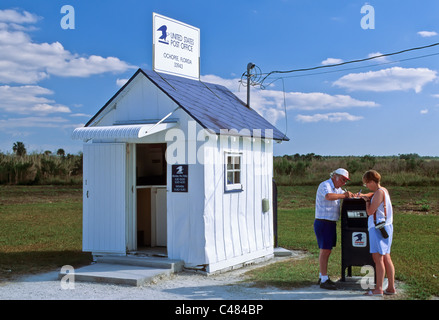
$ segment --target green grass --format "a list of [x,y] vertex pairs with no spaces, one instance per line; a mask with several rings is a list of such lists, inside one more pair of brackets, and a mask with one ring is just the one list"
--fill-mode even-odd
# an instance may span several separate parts
[[416,299],[427,299],[432,295],[439,296],[439,257],[438,253],[439,245],[439,215],[425,215],[403,214],[394,223],[395,235],[392,256],[395,266],[398,278],[409,285],[409,295]]
[[47,271],[62,267],[64,265],[81,265],[91,261],[91,255],[81,252],[82,242],[82,189],[77,187],[64,187],[56,188],[49,186],[30,187],[26,186],[0,186],[0,280],[11,279],[20,275]]
[[[406,298],[415,299],[428,299],[432,296],[439,296],[439,232],[438,187],[394,187],[389,188],[394,206],[394,238],[391,255],[396,269],[396,278],[406,284]],[[291,288],[315,284],[318,278],[318,250],[313,229],[314,215],[314,200],[316,187],[306,186],[302,187],[278,187],[279,199],[278,236],[279,246],[289,249],[303,250],[309,253],[308,257],[301,260],[276,263],[250,272],[251,281],[260,286],[272,285],[284,288]],[[329,268],[330,278],[337,279],[341,276],[341,237],[340,223],[338,223],[338,232],[337,246],[330,257]],[[430,211],[424,211],[421,205],[415,202],[425,199],[421,204],[429,203]],[[354,267],[354,274],[361,275],[358,267]]]
[[[82,242],[82,190],[80,186],[0,186],[0,281],[11,279],[17,276],[54,270],[65,265],[80,266],[91,262],[91,254],[81,252]],[[439,296],[439,187],[389,187],[394,209],[394,241],[392,247],[392,256],[396,271],[396,278],[407,285],[406,291],[410,299],[427,299],[433,296]],[[300,287],[316,283],[318,272],[318,250],[313,229],[315,193],[317,186],[279,186],[278,191],[279,213],[278,234],[279,246],[290,249],[302,250],[308,253],[305,259],[277,263],[251,271],[250,278],[258,285],[272,285],[284,288]],[[331,278],[336,279],[341,275],[340,264],[341,258],[340,223],[338,223],[338,242],[330,258],[329,271]],[[350,191],[357,192],[361,187],[347,186]]]

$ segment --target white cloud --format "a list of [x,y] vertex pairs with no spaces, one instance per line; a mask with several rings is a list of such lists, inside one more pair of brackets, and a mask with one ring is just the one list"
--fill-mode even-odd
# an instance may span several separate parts
[[424,109],[420,111],[420,114],[427,114],[429,110],[428,109]]
[[6,9],[4,10],[0,10],[0,22],[7,23],[14,23],[18,24],[29,23],[36,23],[39,19],[40,21],[40,17],[26,11],[23,11],[22,13],[15,10],[10,9]]
[[295,117],[297,121],[306,123],[315,122],[325,121],[330,122],[351,121],[357,121],[363,119],[363,117],[359,116],[355,116],[348,113],[343,112],[341,113],[330,113],[322,114],[306,115],[302,115],[300,114]]
[[420,32],[416,33],[422,37],[430,37],[438,35],[438,33],[434,31],[418,31]]
[[28,33],[19,28],[17,24],[26,23],[34,23],[38,21],[38,17],[27,12],[20,13],[14,10],[0,10],[0,83],[34,84],[53,75],[63,77],[86,77],[107,72],[120,73],[134,67],[123,61],[115,57],[103,57],[95,55],[79,55],[66,50],[60,42],[47,43],[34,43]]
[[371,71],[364,73],[352,73],[342,77],[333,83],[334,85],[354,91],[354,90],[379,92],[398,91],[415,90],[416,93],[419,93],[424,85],[436,79],[437,72],[426,68],[409,68],[393,67],[377,71]]
[[76,55],[66,57],[66,59],[61,59],[60,64],[52,64],[47,67],[47,73],[64,77],[87,77],[107,72],[119,73],[136,67],[131,66],[115,57],[110,57],[104,58],[100,56],[92,55],[88,57],[80,57]]
[[[29,136],[34,135],[44,129],[48,130],[54,134],[65,134],[66,132],[70,133],[75,128],[84,126],[84,124],[70,122],[66,119],[61,117],[37,116],[5,119],[0,119],[0,132],[7,134],[13,139],[22,139]],[[58,146],[51,148],[42,146],[45,144],[39,144],[36,146],[30,146],[26,144],[26,148],[29,150],[38,150],[40,149],[47,150],[60,148]],[[2,145],[6,145],[4,140]],[[5,146],[5,150],[9,148]],[[9,143],[12,147],[12,142]]]
[[[373,59],[374,61],[378,61],[384,63],[389,62],[389,61],[386,56],[382,57],[381,57]],[[380,52],[373,52],[375,53],[370,53],[368,56],[368,58],[376,57],[379,56],[384,55]]]
[[286,97],[291,109],[310,110],[328,110],[348,108],[355,107],[376,107],[379,105],[372,101],[363,101],[355,99],[348,95],[330,95],[325,93],[317,92],[306,93],[296,92],[289,92]]
[[343,61],[342,59],[334,58],[328,58],[320,63],[323,65],[329,65],[342,63]]
[[[376,107],[380,105],[372,101],[364,101],[356,99],[348,95],[334,95],[318,92],[305,93],[299,92],[285,92],[286,110],[331,110],[344,109],[356,107]],[[250,96],[250,106],[273,124],[285,116],[284,93],[278,90],[261,90],[256,88],[252,88]],[[239,79],[226,79],[213,75],[201,76],[202,81],[219,84],[225,86],[240,98],[245,103],[247,99],[247,87],[241,87],[238,92],[239,84]],[[334,113],[331,119],[335,119]]]
[[116,81],[116,85],[120,87],[124,86],[128,81],[130,79],[117,79]]
[[[239,84],[240,79],[237,78],[233,79],[225,79],[215,75],[203,75],[202,77],[201,75],[201,80],[205,82],[213,83],[222,85],[226,87],[233,92],[237,92],[240,86],[240,82]],[[246,88],[241,86],[241,91],[245,91],[246,93]]]
[[30,114],[37,113],[41,115],[52,113],[70,113],[71,111],[68,107],[55,103],[55,101],[48,99],[42,96],[52,95],[54,91],[38,86],[33,86],[29,85],[25,86],[10,86],[6,85],[4,86],[0,86],[0,111],[18,114]]
[[[30,31],[35,30],[38,21],[43,18],[26,11],[8,9],[0,11],[0,114],[4,114],[0,121],[0,130],[13,136],[24,136],[32,132],[34,128],[59,128],[69,130],[83,125],[71,122],[78,117],[91,117],[79,111],[72,113],[70,108],[57,102],[49,97],[55,94],[52,90],[37,85],[37,83],[52,76],[63,77],[85,77],[110,72],[116,73],[123,72],[134,67],[115,57],[106,57],[90,54],[79,54],[70,52],[59,42],[37,42],[32,39]],[[69,117],[57,116],[69,114]],[[15,114],[9,118],[8,114]],[[58,114],[54,117],[50,115]]]
[[0,130],[6,130],[22,128],[36,128],[34,127],[43,128],[51,128],[62,127],[68,125],[68,120],[61,117],[25,117],[23,118],[13,118],[5,120],[0,120]]
[[72,117],[82,117],[89,118],[93,117],[93,114],[78,113],[75,113],[70,115]]

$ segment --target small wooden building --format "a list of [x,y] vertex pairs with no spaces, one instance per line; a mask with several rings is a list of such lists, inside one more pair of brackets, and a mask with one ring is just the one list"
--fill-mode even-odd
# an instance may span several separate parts
[[91,252],[95,255],[110,254],[124,255],[143,247],[166,246],[168,258],[183,260],[186,267],[202,268],[209,273],[273,255],[273,208],[272,187],[273,165],[273,142],[289,139],[223,86],[139,69],[130,79],[83,127],[74,130],[72,137],[84,141],[83,214],[83,251]]

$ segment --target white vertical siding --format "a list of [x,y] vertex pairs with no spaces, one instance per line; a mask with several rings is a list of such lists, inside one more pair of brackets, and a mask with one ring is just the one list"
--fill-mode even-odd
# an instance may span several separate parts
[[[216,143],[214,138],[204,145],[205,162],[204,166],[205,194],[205,218],[206,258],[212,271],[219,267],[224,268],[269,254],[273,252],[273,241],[272,204],[268,213],[262,213],[262,199],[266,198],[272,201],[272,146],[257,139],[241,138],[241,144],[227,144],[226,140],[232,138],[225,136],[221,136]],[[224,157],[225,151],[241,152],[243,162],[241,174],[243,190],[236,192],[225,192],[224,188],[225,178]]]
[[215,262],[219,260],[225,260],[227,256],[231,256],[231,251],[225,249],[231,247],[230,238],[224,237],[224,234],[229,232],[226,229],[226,221],[229,217],[225,217],[223,208],[225,207],[222,196],[224,192],[224,167],[220,165],[213,165],[223,163],[223,156],[220,152],[217,146],[218,142],[218,136],[210,136],[208,142],[203,146],[205,183],[205,200],[204,217],[206,232],[206,245],[205,247],[207,263]]
[[125,253],[126,249],[125,224],[126,212],[126,144],[122,143],[110,143],[106,144],[84,144],[84,175],[83,242],[83,251],[98,252]]
[[255,181],[254,158],[254,154],[252,150],[253,146],[251,138],[245,138],[244,141],[245,157],[246,157],[244,169],[246,173],[245,172],[244,179],[244,191],[246,195],[246,222],[247,226],[248,236],[249,251],[252,252],[257,250],[256,243],[256,230],[254,209],[255,207],[254,199],[255,191]]
[[205,240],[204,236],[205,230],[203,215],[204,196],[203,191],[202,165],[193,164],[188,166],[189,173],[188,178],[188,186],[189,192],[171,192],[171,173],[168,169],[168,181],[167,212],[168,254],[169,258],[184,260],[186,265],[201,265],[206,263],[205,250]]
[[[205,182],[204,177],[204,165],[197,161],[194,164],[193,154],[188,155],[188,145],[194,146],[195,143],[197,151],[202,142],[196,141],[196,136],[190,136],[202,128],[187,116],[183,114],[180,119],[180,127],[185,133],[190,132],[188,139],[185,143],[186,152],[185,161],[179,164],[188,164],[188,192],[172,192],[172,164],[168,162],[167,171],[167,182],[168,186],[167,207],[168,221],[167,219],[168,230],[168,258],[184,260],[186,266],[194,266],[206,264],[206,259],[205,248],[206,242],[205,235],[204,204],[204,186]],[[189,129],[187,128],[193,124],[194,126]]]
[[265,247],[274,247],[274,239],[273,216],[273,155],[273,140],[266,140],[264,144],[264,169],[266,173],[265,185],[263,197],[268,199],[270,204],[269,212],[264,213],[265,223],[267,232],[264,239],[265,241]]

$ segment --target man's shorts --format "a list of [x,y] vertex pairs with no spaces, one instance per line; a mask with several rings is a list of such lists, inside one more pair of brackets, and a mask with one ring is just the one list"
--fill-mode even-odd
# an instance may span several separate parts
[[316,236],[318,245],[320,249],[325,249],[332,250],[332,248],[336,246],[337,233],[336,232],[336,222],[327,220],[316,219],[314,223],[314,229]]

